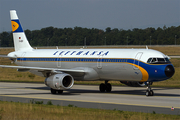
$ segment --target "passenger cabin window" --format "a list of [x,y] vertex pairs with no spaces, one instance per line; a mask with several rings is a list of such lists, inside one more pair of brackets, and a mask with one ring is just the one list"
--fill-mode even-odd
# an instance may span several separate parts
[[164,64],[171,63],[168,58],[149,58],[147,61],[147,63],[154,64]]

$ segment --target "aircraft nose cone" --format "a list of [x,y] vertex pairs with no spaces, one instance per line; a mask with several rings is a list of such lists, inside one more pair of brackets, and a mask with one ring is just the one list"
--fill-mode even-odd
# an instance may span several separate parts
[[165,71],[165,75],[168,77],[172,77],[174,75],[175,71],[174,67],[172,65],[168,65],[167,67],[166,65]]

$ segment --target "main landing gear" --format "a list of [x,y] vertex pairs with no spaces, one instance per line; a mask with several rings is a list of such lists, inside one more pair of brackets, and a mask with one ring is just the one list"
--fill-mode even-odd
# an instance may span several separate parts
[[111,84],[109,83],[108,82],[106,79],[105,84],[103,83],[100,84],[99,87],[100,92],[106,92],[104,91],[108,92],[111,92],[112,88]]
[[147,85],[146,96],[153,96],[154,94],[153,90],[151,89],[150,85],[152,85],[152,82],[147,82]]
[[62,94],[63,92],[63,90],[56,90],[51,88],[51,94],[57,94],[55,93]]

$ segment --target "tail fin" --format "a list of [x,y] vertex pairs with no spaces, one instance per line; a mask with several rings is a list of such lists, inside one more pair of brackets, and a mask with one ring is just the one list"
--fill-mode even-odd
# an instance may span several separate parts
[[10,13],[11,21],[13,36],[15,51],[24,50],[29,50],[27,49],[31,50],[30,49],[32,50],[33,49],[30,45],[28,41],[21,25],[15,10],[11,10]]

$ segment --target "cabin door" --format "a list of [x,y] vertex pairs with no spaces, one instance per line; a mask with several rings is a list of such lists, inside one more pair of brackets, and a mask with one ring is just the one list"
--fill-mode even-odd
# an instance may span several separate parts
[[[135,59],[134,59],[134,63],[135,65],[133,65],[133,68],[135,70],[139,69],[139,61],[141,59],[141,56],[142,56],[143,52],[140,52],[136,54]],[[135,65],[136,65],[136,66]]]
[[61,67],[61,65],[62,55],[58,55],[57,62],[57,67]]
[[102,61],[103,55],[99,55],[101,56],[98,56],[97,63],[97,68],[100,69],[102,68]]

